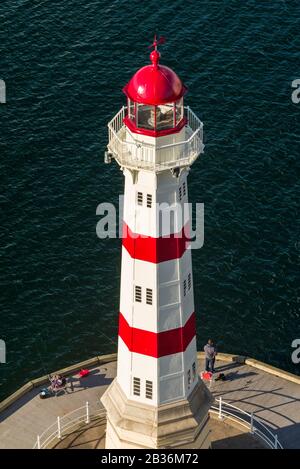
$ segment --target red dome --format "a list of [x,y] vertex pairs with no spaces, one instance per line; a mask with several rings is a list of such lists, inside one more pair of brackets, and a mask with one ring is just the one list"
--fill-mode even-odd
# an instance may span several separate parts
[[136,72],[129,82],[123,89],[124,93],[132,100],[143,104],[156,105],[168,103],[176,101],[184,95],[187,89],[175,72],[166,66],[160,65],[158,63],[160,56],[159,52],[155,50],[150,55],[152,65],[144,66]]

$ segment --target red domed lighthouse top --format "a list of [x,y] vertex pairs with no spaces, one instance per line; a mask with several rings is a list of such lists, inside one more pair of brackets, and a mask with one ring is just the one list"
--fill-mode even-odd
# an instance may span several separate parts
[[156,49],[151,52],[150,57],[152,64],[143,67],[137,71],[123,90],[127,97],[133,101],[138,102],[143,104],[156,105],[168,103],[176,101],[184,95],[187,89],[175,72],[173,70],[166,66],[159,64],[160,55],[159,51]]
[[150,56],[152,64],[143,67],[137,71],[123,90],[126,95],[128,100],[127,115],[124,119],[125,125],[133,132],[156,137],[178,132],[183,128],[186,123],[186,119],[184,115],[183,96],[186,93],[187,89],[175,72],[169,68],[159,63],[160,58],[160,54],[157,48],[158,44],[165,42],[164,38],[156,39],[156,35],[153,44],[149,47],[155,47]]

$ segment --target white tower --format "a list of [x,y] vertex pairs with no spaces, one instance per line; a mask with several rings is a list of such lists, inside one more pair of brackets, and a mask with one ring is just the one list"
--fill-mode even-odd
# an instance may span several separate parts
[[125,180],[122,262],[120,303],[117,377],[103,396],[102,401],[107,411],[106,448],[206,448],[210,446],[208,418],[208,411],[211,400],[210,393],[197,375],[196,335],[191,252],[188,241],[189,213],[182,208],[188,201],[187,177],[190,166],[203,150],[202,135],[202,124],[190,108],[184,108],[183,97],[187,89],[171,68],[159,64],[160,54],[156,48],[159,42],[155,39],[150,57],[152,64],[138,70],[123,90],[127,97],[128,102],[109,123],[109,141],[106,159],[115,158],[123,171]]

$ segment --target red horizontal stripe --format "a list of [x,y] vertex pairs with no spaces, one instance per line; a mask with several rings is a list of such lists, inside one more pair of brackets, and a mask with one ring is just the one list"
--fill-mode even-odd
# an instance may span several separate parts
[[189,225],[187,225],[178,233],[156,238],[139,234],[133,233],[125,222],[123,222],[123,239],[122,243],[132,258],[154,263],[157,263],[179,258],[181,257],[187,248],[189,243],[188,230]]
[[133,352],[157,358],[168,355],[185,351],[187,347],[196,334],[196,322],[195,313],[192,313],[186,324],[182,327],[157,333],[152,332],[132,327],[128,323],[122,314],[120,312],[119,319],[119,335],[122,339],[130,351]]

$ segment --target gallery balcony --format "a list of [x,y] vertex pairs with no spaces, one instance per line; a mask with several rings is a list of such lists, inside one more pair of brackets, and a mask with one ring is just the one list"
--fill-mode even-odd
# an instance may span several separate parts
[[132,132],[129,127],[124,121],[127,107],[123,106],[108,124],[109,135],[108,152],[106,152],[106,162],[110,162],[113,157],[121,167],[138,170],[147,170],[156,172],[160,172],[165,170],[191,166],[198,157],[203,151],[204,147],[203,140],[203,124],[189,107],[185,107],[185,124],[182,130],[178,134],[174,133],[166,137],[152,138]]

